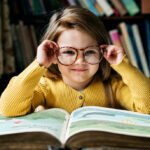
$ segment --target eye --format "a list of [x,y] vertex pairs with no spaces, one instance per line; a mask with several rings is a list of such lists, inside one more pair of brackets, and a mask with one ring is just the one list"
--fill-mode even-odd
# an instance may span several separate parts
[[67,50],[63,51],[63,55],[64,54],[74,55],[76,53],[74,51],[70,50]]
[[97,53],[93,50],[87,50],[85,53],[85,55],[89,55]]

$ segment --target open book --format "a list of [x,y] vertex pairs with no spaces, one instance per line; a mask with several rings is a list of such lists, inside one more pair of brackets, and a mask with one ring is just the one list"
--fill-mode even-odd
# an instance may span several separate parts
[[74,110],[70,116],[66,111],[56,108],[49,109],[39,112],[19,117],[11,118],[0,116],[0,143],[4,142],[26,142],[50,144],[55,147],[66,147],[70,148],[91,147],[106,146],[119,147],[150,148],[150,116],[148,115],[138,113],[124,110],[120,110],[101,107],[89,106],[84,107]]

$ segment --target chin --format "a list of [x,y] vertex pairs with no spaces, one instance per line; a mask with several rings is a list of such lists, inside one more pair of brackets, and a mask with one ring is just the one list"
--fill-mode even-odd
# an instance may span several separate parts
[[87,82],[91,80],[91,78],[79,77],[77,77],[73,79],[75,83],[76,82],[79,83],[83,83]]

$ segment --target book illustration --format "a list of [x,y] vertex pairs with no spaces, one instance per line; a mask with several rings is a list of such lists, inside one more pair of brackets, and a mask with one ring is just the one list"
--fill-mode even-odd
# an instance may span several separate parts
[[150,125],[149,127],[150,121],[150,116],[146,115],[142,115],[138,113],[132,113],[125,111],[120,111],[111,109],[103,108],[100,109],[95,107],[88,107],[88,110],[85,106],[85,108],[79,109],[77,111],[73,112],[70,118],[70,122],[71,122],[69,129],[68,135],[66,136],[70,136],[82,130],[87,130],[87,129],[92,131],[96,130],[100,130],[102,131],[118,133],[118,134],[123,133],[129,135],[143,136],[147,136],[150,137]]
[[37,131],[49,132],[55,136],[59,139],[61,135],[61,131],[64,125],[63,123],[65,122],[67,118],[66,117],[66,113],[65,113],[62,111],[57,111],[56,108],[53,112],[53,110],[49,111],[45,111],[31,114],[24,116],[12,118],[8,118],[6,117],[0,116],[0,135],[2,135],[8,133],[24,132]]
[[[90,147],[106,145],[107,146],[114,146],[138,147],[136,148],[143,147],[143,141],[144,143],[144,148],[149,148],[150,146],[149,142],[150,134],[150,116],[148,115],[133,112],[122,110],[118,110],[107,108],[95,106],[88,106],[79,108],[74,111],[69,115],[64,109],[54,108],[30,114],[20,117],[9,118],[0,116],[0,141],[6,142],[10,143],[9,139],[11,139],[11,143],[17,143],[25,141],[30,144],[33,143],[49,144],[55,147],[59,147],[66,148],[64,147],[73,148]],[[31,142],[31,136],[33,140]]]
[[115,121],[122,122],[124,120],[129,120],[126,122],[130,121],[128,122],[135,122],[137,124],[141,125],[145,125],[149,126],[150,122],[150,116],[148,115],[144,115],[144,114],[127,111],[107,108],[103,108],[99,109],[99,107],[94,107],[96,106],[92,107],[91,105],[90,109],[86,107],[82,108],[83,109],[78,109],[78,111],[73,112],[71,117],[71,121],[75,121],[81,119],[91,118],[96,119],[105,119]]
[[129,135],[130,135],[134,133],[135,136],[139,136],[137,135],[141,134],[140,136],[146,137],[144,136],[150,137],[150,127],[140,126],[135,126],[132,124],[117,123],[115,122],[103,120],[81,120],[83,121],[72,122],[71,127],[70,125],[69,136],[70,136],[74,134],[75,133],[79,132],[79,130],[80,130],[84,131],[82,130],[88,129],[90,131],[94,131],[94,130],[96,131],[101,129],[101,131],[116,133],[121,134],[119,133],[123,133]]

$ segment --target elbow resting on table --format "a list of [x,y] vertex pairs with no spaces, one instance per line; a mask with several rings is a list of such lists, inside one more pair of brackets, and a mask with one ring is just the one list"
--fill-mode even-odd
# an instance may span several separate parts
[[133,110],[136,112],[147,114],[150,114],[150,98],[148,101],[144,101],[143,99],[143,102],[139,104],[135,104],[134,102],[133,106]]
[[23,107],[22,104],[15,105],[9,104],[10,105],[0,103],[0,112],[3,116],[8,117],[14,117],[26,115],[28,113],[30,113],[31,107],[24,105]]

